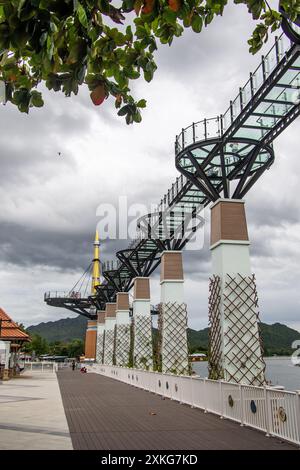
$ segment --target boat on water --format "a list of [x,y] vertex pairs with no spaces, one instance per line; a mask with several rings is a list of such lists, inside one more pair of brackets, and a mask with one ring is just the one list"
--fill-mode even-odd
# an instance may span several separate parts
[[203,353],[194,353],[189,355],[189,359],[192,363],[193,362],[207,361],[207,355]]

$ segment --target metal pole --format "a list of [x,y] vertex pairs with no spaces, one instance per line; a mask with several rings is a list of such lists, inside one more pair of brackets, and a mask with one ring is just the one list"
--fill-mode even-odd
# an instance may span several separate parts
[[243,109],[243,89],[241,88],[239,90],[240,104],[241,112]]
[[251,95],[252,99],[254,95],[254,86],[253,79],[253,75],[254,74],[250,73],[250,81]]
[[230,101],[230,110],[231,118],[231,122],[232,124],[234,120],[233,111],[233,103],[234,102]]
[[244,426],[244,406],[243,391],[243,387],[240,383],[239,385],[240,397],[240,402],[241,418],[241,426]]
[[219,391],[220,407],[220,419],[223,419],[224,417],[224,408],[223,397],[223,393],[222,380],[219,380]]
[[281,62],[280,61],[280,58],[279,43],[278,37],[276,35],[275,40],[276,57],[277,63]]
[[266,71],[265,62],[265,58],[263,54],[262,59],[262,65],[263,79],[266,80]]
[[271,428],[271,413],[269,400],[268,393],[266,386],[264,386],[264,393],[265,403],[266,421],[266,436],[268,437],[270,436]]

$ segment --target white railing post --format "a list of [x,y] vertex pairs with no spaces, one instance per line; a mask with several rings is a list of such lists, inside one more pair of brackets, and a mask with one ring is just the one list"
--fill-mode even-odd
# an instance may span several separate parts
[[243,426],[244,426],[244,394],[243,385],[241,384],[239,384],[240,400],[241,419],[241,421],[240,425]]
[[204,378],[204,388],[203,386],[204,390],[204,413],[207,413],[207,378]]
[[222,380],[219,380],[219,391],[220,407],[220,419],[223,419],[224,417],[224,408],[223,393]]
[[194,377],[190,376],[191,382],[191,403],[192,401],[191,406],[191,408],[194,408],[194,398],[193,383],[193,378]]
[[300,445],[300,390],[297,390],[296,392],[295,399],[297,400],[296,405],[296,417],[297,435],[298,442]]
[[[248,426],[266,432],[266,436],[274,435],[285,440],[300,445],[300,389],[296,392],[286,392],[282,390],[275,391],[267,386],[262,387],[231,383],[223,380],[212,381],[207,378],[201,379],[186,376],[182,377],[171,374],[165,374],[134,369],[103,365],[96,368],[97,372],[103,375],[129,384],[135,387],[154,392],[163,397],[169,397],[183,403],[190,404],[191,408],[199,406],[206,414],[210,411],[219,415],[221,419],[227,417],[231,420],[240,422],[241,426]],[[287,414],[293,412],[293,419],[289,420],[288,425],[282,428],[277,423],[277,406],[283,399]],[[238,407],[238,395],[240,408],[233,412],[226,408],[226,397],[228,384],[237,391],[236,403]],[[258,401],[259,411],[264,412],[253,418],[250,413],[249,400]],[[62,364],[52,363],[53,370],[60,368]],[[201,380],[201,387],[197,386]],[[167,381],[169,385],[168,390],[166,386]],[[31,363],[32,369],[35,363]],[[161,381],[161,387],[157,384]],[[200,393],[200,400],[197,394]]]
[[266,436],[268,437],[270,436],[271,428],[271,412],[269,398],[268,391],[265,385],[264,387],[265,406],[266,414]]

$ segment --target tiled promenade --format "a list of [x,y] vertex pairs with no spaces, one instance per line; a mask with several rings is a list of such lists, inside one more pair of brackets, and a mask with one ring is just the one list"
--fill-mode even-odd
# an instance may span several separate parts
[[58,378],[73,445],[74,449],[123,450],[175,450],[236,449],[281,450],[296,449],[296,447],[282,442],[278,439],[265,437],[263,433],[240,425],[228,420],[222,420],[217,416],[175,402],[109,378],[93,373],[82,374],[78,371],[64,370],[58,373]]
[[27,371],[21,378],[11,380],[7,382],[0,383],[0,450],[28,450],[47,449],[51,450],[60,449],[73,449],[68,427],[63,407],[56,374],[46,372],[44,373]]

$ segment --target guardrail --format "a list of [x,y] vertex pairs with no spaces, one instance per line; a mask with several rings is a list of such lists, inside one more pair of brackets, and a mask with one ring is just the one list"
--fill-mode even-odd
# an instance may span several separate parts
[[240,88],[237,96],[233,99],[224,114],[197,122],[192,124],[186,128],[182,129],[180,134],[176,136],[175,143],[175,153],[176,155],[185,148],[193,143],[212,138],[218,138],[230,129],[236,119],[244,110],[246,106],[253,98],[255,94],[267,80],[269,76],[293,45],[286,35],[282,34],[279,38],[275,37],[275,42],[267,54],[263,56],[261,62],[254,72],[250,74],[250,78],[243,87]]
[[55,373],[58,369],[58,363],[54,362],[25,362],[24,365],[24,371],[29,370],[31,371],[44,373],[45,372],[51,372]]
[[54,298],[79,299],[81,298],[81,292],[79,291],[48,291],[44,293],[44,300]]
[[260,387],[206,379],[191,376],[179,376],[119,367],[95,364],[87,367],[89,371],[103,375],[182,403],[216,414],[223,418],[229,419],[258,430],[265,432],[267,436],[275,436],[300,446],[300,392],[291,392],[269,387]]

